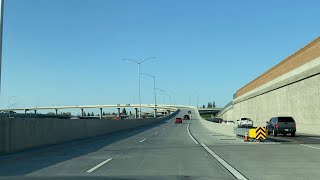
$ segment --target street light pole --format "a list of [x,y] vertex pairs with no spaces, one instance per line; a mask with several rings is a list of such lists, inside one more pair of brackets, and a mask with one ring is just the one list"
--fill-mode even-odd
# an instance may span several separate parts
[[175,94],[172,90],[169,90],[169,93],[170,91],[173,96],[173,101],[174,105],[176,105],[176,101]]
[[138,92],[139,96],[139,118],[140,120],[142,111],[141,104],[141,78],[140,69],[141,63],[138,63],[138,75],[139,73],[138,77],[139,81],[138,79],[139,83],[138,86],[138,90],[139,94]]
[[0,14],[1,18],[0,16],[0,93],[1,91],[1,83],[2,75],[1,77],[2,71],[2,52],[3,36],[3,22],[4,6],[4,0],[0,0],[0,12],[1,10]]
[[172,99],[171,95],[170,95],[166,93],[164,94],[169,97],[170,101],[170,104],[172,104]]
[[125,60],[133,62],[137,64],[138,64],[138,86],[139,102],[139,118],[141,118],[141,111],[142,113],[141,108],[142,110],[141,105],[141,84],[140,80],[141,82],[140,77],[141,77],[140,72],[140,65],[147,61],[148,60],[156,58],[157,57],[151,57],[146,59],[145,59],[139,62],[135,60],[131,59],[123,59],[121,60]]
[[198,102],[198,91],[196,91],[197,99],[197,109],[199,107]]
[[156,98],[157,100],[156,93],[156,77],[151,75],[147,73],[140,73],[146,75],[153,78],[154,80],[154,117],[156,117],[157,103]]
[[[155,89],[160,91],[164,93],[164,100],[165,102],[165,98],[167,95],[170,99],[170,101],[172,101],[171,96],[167,94],[167,92],[161,89],[157,88],[155,88]],[[165,105],[164,104],[164,106],[165,106]]]

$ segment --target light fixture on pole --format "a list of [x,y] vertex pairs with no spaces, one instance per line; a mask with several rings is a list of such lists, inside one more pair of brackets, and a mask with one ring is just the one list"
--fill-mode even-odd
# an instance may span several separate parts
[[2,52],[3,36],[3,22],[4,6],[4,0],[0,0],[0,12],[1,10],[0,14],[1,18],[0,16],[0,93],[2,88],[2,85],[1,87],[2,69]]
[[170,101],[171,104],[172,102],[172,97],[165,91],[161,89],[157,88],[156,89],[164,93],[164,95],[169,97]]
[[139,101],[139,110],[140,110],[139,114],[139,118],[141,118],[141,108],[142,110],[141,105],[141,89],[140,91],[141,87],[141,80],[140,76],[141,76],[140,68],[141,64],[142,64],[148,60],[156,58],[157,57],[152,57],[148,58],[138,62],[138,61],[131,59],[121,59],[125,61],[130,61],[135,63],[138,64],[138,83],[139,81],[138,85]]
[[176,104],[176,102],[175,93],[171,90],[168,91],[173,95],[173,102],[175,106]]

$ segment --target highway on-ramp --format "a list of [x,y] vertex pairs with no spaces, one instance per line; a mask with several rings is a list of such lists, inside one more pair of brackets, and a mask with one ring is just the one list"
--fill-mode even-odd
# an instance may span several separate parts
[[181,108],[179,114],[175,117],[182,117],[190,111],[191,120],[184,120],[182,124],[175,124],[173,119],[160,123],[134,129],[93,138],[75,141],[57,145],[38,148],[4,156],[0,156],[0,179],[44,179],[161,179],[182,179],[186,180],[199,179],[299,179],[304,176],[308,179],[316,179],[320,174],[317,169],[320,164],[320,150],[307,147],[300,144],[281,144],[281,142],[261,143],[245,143],[240,139],[211,131],[205,127],[196,109],[188,108]]

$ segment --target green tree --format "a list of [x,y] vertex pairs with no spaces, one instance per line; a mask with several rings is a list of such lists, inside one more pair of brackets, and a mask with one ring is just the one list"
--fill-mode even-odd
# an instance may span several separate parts
[[214,109],[216,106],[215,101],[213,101],[212,106]]
[[83,116],[87,116],[86,112],[84,110],[83,115]]
[[211,102],[209,102],[207,108],[212,108],[213,106]]
[[90,113],[88,111],[87,116],[90,116]]
[[103,116],[107,115],[105,114],[107,113],[103,112]]
[[60,115],[64,116],[71,117],[71,113],[69,112],[64,112]]
[[94,113],[92,111],[91,116],[94,116]]
[[203,105],[203,108],[205,108],[205,105]]

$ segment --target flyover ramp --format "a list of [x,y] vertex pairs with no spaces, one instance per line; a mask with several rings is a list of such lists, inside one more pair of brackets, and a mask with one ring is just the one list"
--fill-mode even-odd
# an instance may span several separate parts
[[199,125],[204,126],[202,127],[214,133],[217,133],[222,134],[228,136],[235,136],[233,128],[237,126],[235,125],[229,125],[218,123],[211,122],[206,120],[202,118],[197,108],[190,106],[180,106],[180,110],[182,114],[183,113],[187,114],[187,111],[185,111],[190,109],[192,112],[192,117],[198,120],[199,120]]

